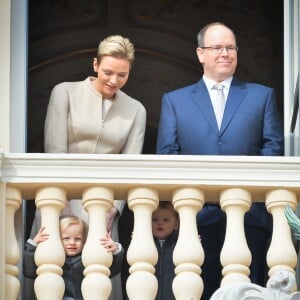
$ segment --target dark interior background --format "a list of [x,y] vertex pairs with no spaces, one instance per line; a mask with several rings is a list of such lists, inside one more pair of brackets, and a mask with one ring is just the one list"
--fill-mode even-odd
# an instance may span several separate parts
[[111,34],[121,34],[130,38],[136,48],[136,59],[128,82],[124,89],[128,94],[142,102],[147,110],[147,128],[143,154],[154,154],[162,93],[169,90],[196,82],[202,74],[202,69],[196,57],[196,36],[200,28],[211,21],[221,21],[230,26],[235,31],[239,48],[238,58],[239,60],[236,75],[240,80],[252,81],[275,87],[280,112],[282,112],[283,102],[283,1],[263,0],[222,0],[212,1],[190,0],[84,0],[29,0],[29,40],[28,77],[28,129],[27,152],[43,152],[43,128],[50,92],[54,85],[60,82],[82,80],[94,73],[92,69],[92,60],[95,55],[99,41]]
[[[105,37],[112,34],[120,34],[126,36],[134,43],[136,50],[136,58],[127,84],[123,90],[143,103],[147,111],[147,125],[143,154],[154,154],[162,93],[198,81],[202,74],[202,69],[196,57],[196,37],[199,30],[208,23],[215,21],[224,22],[235,31],[239,48],[236,76],[241,80],[261,83],[275,88],[279,109],[283,117],[283,1],[275,0],[220,0],[212,1],[190,0],[63,0],[29,0],[29,19],[28,96],[27,152],[43,152],[43,128],[50,92],[54,85],[63,81],[76,81],[85,79],[88,75],[94,75],[92,68],[92,60],[96,53],[99,42]],[[120,220],[120,231],[121,242],[127,247],[132,230],[132,214],[127,209]],[[34,201],[29,201],[27,208],[27,227],[31,228],[31,223],[34,213]],[[123,275],[124,279],[127,274],[127,268]]]

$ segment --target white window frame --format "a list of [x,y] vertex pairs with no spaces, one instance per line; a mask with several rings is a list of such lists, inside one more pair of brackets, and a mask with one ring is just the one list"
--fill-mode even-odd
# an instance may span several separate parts
[[[300,8],[298,0],[291,0],[287,1],[284,1],[284,73],[284,123],[285,145],[285,156],[296,156],[300,155],[299,124],[299,110],[294,112],[295,107],[294,106],[295,91],[299,69],[299,56],[300,52],[299,47],[299,34],[300,30],[299,17]],[[293,113],[296,113],[297,119],[294,131],[291,133],[291,124]],[[299,90],[298,92],[298,100],[299,98]]]

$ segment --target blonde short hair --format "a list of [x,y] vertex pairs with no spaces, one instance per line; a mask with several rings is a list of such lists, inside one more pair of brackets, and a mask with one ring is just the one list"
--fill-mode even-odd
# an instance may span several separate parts
[[87,224],[82,220],[76,216],[72,215],[62,215],[64,216],[60,216],[59,222],[60,228],[60,232],[61,232],[71,225],[80,225],[82,229],[82,236],[84,241],[86,240],[88,228],[87,229]]
[[112,35],[105,38],[105,39],[101,41],[98,47],[97,58],[100,61],[103,56],[111,56],[119,58],[122,58],[127,60],[132,64],[134,60],[134,46],[130,41],[129,39],[124,37],[120,35]]

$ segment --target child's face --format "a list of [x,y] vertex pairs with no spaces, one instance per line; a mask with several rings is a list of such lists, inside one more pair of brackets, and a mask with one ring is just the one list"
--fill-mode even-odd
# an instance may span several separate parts
[[78,254],[82,251],[84,243],[82,226],[79,224],[72,224],[64,229],[63,231],[62,229],[61,236],[62,242],[66,256],[74,256]]
[[153,212],[152,217],[152,228],[153,236],[161,240],[165,240],[173,231],[178,229],[178,220],[173,211],[159,207],[156,211]]

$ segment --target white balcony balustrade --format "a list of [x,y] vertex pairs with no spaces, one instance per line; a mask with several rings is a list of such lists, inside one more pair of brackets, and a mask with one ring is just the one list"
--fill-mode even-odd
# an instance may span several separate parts
[[[177,300],[201,299],[203,284],[201,277],[201,269],[205,256],[197,234],[196,215],[206,202],[219,203],[227,217],[226,235],[220,259],[223,266],[221,287],[211,298],[219,300],[242,299],[246,293],[253,295],[259,299],[276,300],[298,299],[295,272],[297,256],[290,229],[284,215],[284,208],[288,204],[295,210],[299,201],[300,183],[300,158],[290,157],[189,156],[127,155],[16,154],[0,154],[0,215],[1,232],[0,239],[0,299],[10,300],[21,299],[22,267],[22,245],[19,234],[23,221],[16,219],[16,212],[21,210],[23,203],[34,200],[41,213],[42,225],[47,227],[50,234],[50,239],[39,245],[36,251],[35,258],[38,269],[34,288],[38,300],[63,299],[64,283],[61,277],[64,260],[64,252],[60,241],[58,220],[61,212],[69,199],[82,199],[82,204],[89,216],[89,233],[82,255],[85,268],[82,289],[85,300],[107,300],[111,292],[110,272],[109,268],[112,262],[112,255],[106,252],[99,243],[98,237],[104,234],[106,230],[105,215],[112,205],[114,199],[124,199],[134,214],[134,231],[127,255],[127,259],[130,266],[126,287],[129,300],[154,300],[157,292],[157,281],[154,274],[157,255],[151,232],[151,216],[160,201],[171,201],[180,216],[180,227],[178,241],[173,255],[176,276],[173,282],[173,290]],[[252,201],[265,201],[267,209],[273,218],[273,234],[267,257],[269,269],[269,280],[266,287],[259,287],[251,284],[249,278],[250,273],[251,255],[246,242],[244,228],[244,215],[250,209]]]

